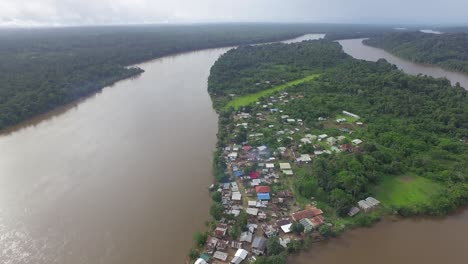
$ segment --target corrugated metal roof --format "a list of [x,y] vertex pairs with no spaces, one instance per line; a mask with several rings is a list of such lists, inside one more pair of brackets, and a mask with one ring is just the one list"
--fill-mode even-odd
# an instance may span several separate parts
[[270,194],[268,193],[258,193],[257,196],[258,199],[261,200],[270,200]]

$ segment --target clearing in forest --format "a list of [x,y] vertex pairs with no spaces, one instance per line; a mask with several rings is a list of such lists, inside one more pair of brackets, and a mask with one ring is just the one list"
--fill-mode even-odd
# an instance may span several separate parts
[[420,176],[404,176],[396,177],[386,176],[377,187],[377,198],[386,205],[395,208],[405,208],[431,204],[433,200],[443,189],[440,185],[430,180]]
[[313,80],[320,76],[319,74],[313,74],[301,79],[299,79],[280,85],[273,87],[272,88],[255,93],[242,96],[235,98],[228,103],[225,108],[233,107],[237,110],[241,107],[257,102],[259,98],[270,95],[283,90],[289,87]]

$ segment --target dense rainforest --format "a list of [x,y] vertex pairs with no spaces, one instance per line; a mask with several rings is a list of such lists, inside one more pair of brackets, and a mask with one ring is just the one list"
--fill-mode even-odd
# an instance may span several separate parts
[[209,77],[208,91],[218,97],[215,103],[219,103],[222,96],[224,101],[229,100],[230,94],[241,95],[258,92],[282,83],[300,78],[314,73],[321,72],[326,69],[335,66],[343,60],[347,59],[350,57],[341,51],[341,46],[337,43],[332,43],[320,40],[311,44],[307,42],[287,44],[281,43],[276,43],[268,45],[250,46],[244,46],[231,50],[224,54],[220,58],[211,69],[211,73]]
[[139,74],[143,70],[127,66],[170,54],[199,49],[264,42],[276,41],[295,37],[308,33],[378,30],[389,30],[384,27],[323,24],[200,24],[196,25],[169,25],[86,27],[26,29],[0,29],[0,129],[4,128],[94,92],[117,81]]
[[[235,110],[221,107],[228,102],[224,93],[247,94],[271,87],[255,85],[266,80],[277,80],[301,77],[312,72],[321,74],[319,78],[286,89],[289,94],[298,96],[293,102],[282,107],[282,113],[304,121],[304,125],[311,128],[311,133],[338,136],[342,133],[338,129],[327,127],[317,117],[333,117],[345,109],[360,115],[366,126],[353,130],[353,136],[365,141],[362,151],[355,153],[342,152],[315,158],[310,167],[305,168],[295,184],[296,191],[305,197],[316,196],[324,203],[322,207],[331,207],[339,215],[345,215],[355,201],[373,195],[382,199],[387,207],[404,215],[413,214],[441,215],[467,203],[468,195],[468,94],[462,87],[452,85],[445,79],[407,75],[384,60],[369,62],[355,60],[344,53],[338,43],[319,40],[286,45],[278,44],[237,48],[227,53],[216,62],[211,71],[209,87],[215,105],[220,113],[219,147],[232,143],[232,133],[239,133],[233,125],[230,116]],[[264,144],[273,149],[284,146],[284,142],[279,143],[276,128],[264,127],[259,131],[265,135],[261,140],[249,143]],[[260,104],[247,105],[242,110],[253,112],[262,111],[263,98],[259,98]],[[214,166],[222,169],[222,161],[217,160]]]
[[415,62],[427,64],[433,64],[449,70],[468,73],[468,33],[456,33],[434,34],[430,34],[419,32],[405,32],[403,33],[390,33],[372,37],[364,41],[365,44],[383,49],[398,56]]
[[[209,80],[209,90],[215,108],[219,114],[218,148],[213,161],[214,175],[218,183],[233,181],[228,172],[232,165],[225,157],[225,146],[263,146],[271,150],[284,149],[288,156],[274,152],[275,162],[293,163],[294,176],[283,176],[275,183],[269,185],[273,192],[289,191],[294,194],[294,204],[304,209],[311,204],[323,210],[327,223],[315,231],[322,237],[336,236],[348,228],[359,226],[370,226],[382,216],[387,214],[412,215],[444,215],[468,203],[468,92],[458,85],[452,87],[448,80],[422,76],[409,76],[384,60],[373,62],[357,60],[345,54],[337,42],[325,40],[314,40],[291,44],[274,44],[239,47],[228,52],[219,58],[212,68]],[[288,253],[296,252],[308,243],[312,236],[292,242],[286,249],[273,246],[276,238],[269,238],[266,256],[258,257],[254,263],[286,263]],[[348,215],[357,202],[370,196],[375,197],[382,203],[378,210],[353,216]],[[308,136],[323,135],[342,139],[338,144],[318,140],[308,144],[302,140]],[[211,213],[215,222],[224,216],[221,198],[214,199]],[[247,215],[242,215],[235,221],[233,239],[245,228]],[[298,162],[296,158],[309,153],[312,158],[310,163]],[[259,164],[254,163],[242,169],[246,175]],[[342,116],[343,110],[358,114],[358,118]],[[292,81],[311,75],[315,77],[299,82]],[[231,101],[243,103],[239,108],[232,107]],[[290,117],[294,121],[301,120],[300,124],[289,122]],[[245,180],[241,183],[248,186],[249,182]],[[363,143],[353,143],[357,138]],[[248,113],[252,118],[243,118]],[[273,91],[262,96],[267,91]]]

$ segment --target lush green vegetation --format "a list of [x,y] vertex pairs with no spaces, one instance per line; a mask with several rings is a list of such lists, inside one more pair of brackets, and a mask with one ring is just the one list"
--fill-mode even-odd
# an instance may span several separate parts
[[[317,116],[336,113],[345,108],[360,115],[367,126],[354,132],[353,136],[365,140],[362,153],[343,153],[325,158],[316,158],[313,163],[311,173],[315,177],[317,194],[324,192],[323,199],[340,213],[344,213],[355,200],[371,195],[391,197],[385,205],[404,214],[444,214],[467,202],[468,194],[467,176],[468,172],[468,145],[462,141],[468,139],[468,103],[467,92],[460,87],[452,87],[447,80],[410,76],[399,71],[393,66],[384,61],[376,62],[350,61],[327,71],[317,81],[298,86],[292,89],[305,94],[304,98],[291,103],[285,112],[296,118],[302,118],[313,126]],[[405,175],[415,175],[411,184],[395,184],[395,176],[399,179]],[[309,177],[304,177],[301,181],[311,186]],[[406,190],[410,192],[406,196],[395,198]],[[384,186],[375,194],[373,186]],[[432,187],[432,191],[421,191],[428,187]],[[311,191],[306,188],[305,194]]]
[[387,205],[396,208],[405,208],[416,207],[411,210],[418,210],[418,207],[422,208],[435,202],[433,201],[442,195],[443,195],[444,188],[437,183],[421,176],[402,176],[398,177],[384,177],[376,189],[376,195],[378,199]]
[[[369,62],[355,60],[345,55],[336,43],[324,41],[310,41],[291,45],[268,45],[236,49],[221,57],[212,69],[210,88],[216,105],[226,104],[224,93],[248,94],[262,90],[254,84],[265,79],[265,75],[275,69],[276,73],[267,76],[300,76],[305,73],[321,72],[320,76],[312,82],[306,82],[287,88],[289,95],[301,95],[281,110],[292,118],[302,119],[307,127],[312,127],[312,134],[325,133],[335,136],[341,135],[337,128],[330,128],[318,121],[318,117],[339,117],[343,109],[359,114],[366,126],[353,129],[353,138],[361,138],[365,142],[359,152],[324,155],[314,158],[311,166],[303,168],[298,175],[294,184],[297,194],[307,199],[314,197],[325,210],[338,217],[344,216],[357,201],[371,195],[381,198],[385,207],[404,214],[422,214],[441,215],[467,203],[468,199],[468,147],[466,143],[468,136],[468,93],[461,87],[451,86],[448,80],[406,75],[385,61]],[[221,146],[230,143],[227,136],[233,127],[229,117],[231,110],[220,110],[220,126],[219,137]],[[265,144],[274,149],[279,146],[276,134],[270,132],[268,128],[259,129],[265,135],[257,142],[248,142],[252,144]],[[244,108],[256,112],[260,106],[252,105]],[[298,52],[298,50],[310,51],[310,53]],[[358,220],[365,223],[368,219]],[[278,52],[279,58],[273,58]]]
[[170,54],[188,51],[216,47],[275,41],[296,37],[308,33],[341,32],[383,28],[379,27],[360,25],[308,24],[201,24],[195,25],[85,27],[42,29],[0,29],[0,129],[15,124],[31,117],[95,92],[100,89],[115,82],[141,73],[142,69],[125,67]]
[[71,28],[24,30],[0,30],[0,121],[0,129],[16,123],[96,91],[119,80],[139,74],[143,70],[136,68],[127,68],[126,66],[170,54],[198,49],[278,40],[295,37],[314,29],[310,25],[232,25],[167,26]]
[[246,106],[255,102],[260,98],[266,96],[270,95],[277,92],[281,91],[289,87],[313,80],[319,76],[318,74],[314,74],[309,76],[280,85],[252,94],[248,94],[240,97],[236,97],[232,100],[226,105],[226,109],[232,107],[237,110],[241,107]]
[[241,96],[254,94],[283,85],[287,82],[304,78],[313,74],[322,72],[326,69],[335,66],[343,60],[349,59],[349,56],[341,52],[341,46],[337,43],[331,43],[327,41],[305,41],[300,43],[286,44],[279,43],[267,45],[253,46],[244,46],[229,51],[220,58],[211,69],[208,89],[211,95],[216,96],[214,103],[215,108],[225,107],[231,99],[229,95],[233,94]]
[[126,66],[170,54],[198,49],[277,40],[295,37],[308,32],[311,26],[287,25],[233,25],[164,26],[71,28],[24,30],[4,30],[0,32],[0,115],[0,129],[16,123],[96,91],[119,80],[141,73],[141,68],[127,68]]
[[[288,189],[294,193],[294,211],[311,204],[323,210],[327,224],[322,225],[315,234],[325,238],[336,236],[348,228],[359,226],[369,227],[384,214],[397,213],[404,215],[442,215],[468,203],[468,93],[459,86],[451,86],[448,80],[421,76],[408,76],[384,60],[373,62],[358,61],[344,54],[338,43],[325,40],[317,40],[288,45],[281,44],[241,47],[225,54],[213,66],[209,80],[209,90],[219,115],[218,150],[215,154],[213,165],[216,178],[219,182],[225,182],[229,176],[222,148],[229,145],[247,143],[251,146],[265,145],[272,150],[282,147],[295,154],[291,156],[274,155],[282,162],[292,162],[300,154],[340,147],[342,151],[316,154],[310,163],[293,164],[294,177],[281,177],[278,182],[270,185],[273,193]],[[268,241],[267,256],[258,257],[255,263],[285,263],[288,255],[307,245],[307,239],[294,240],[286,249],[280,247],[274,238]],[[351,217],[347,215],[351,207],[369,195],[381,199],[382,205],[376,210]],[[313,144],[298,144],[306,134],[319,135],[324,133],[342,140],[338,145],[316,140]],[[235,227],[229,232],[235,238],[245,226],[245,217],[235,223]],[[272,90],[294,80],[300,80],[312,74],[318,74],[312,81],[302,81],[288,85],[271,94]],[[240,111],[252,114],[252,118],[245,119],[249,126],[237,125],[240,121],[237,115]],[[343,115],[343,110],[358,114],[360,118]],[[352,139],[361,139],[364,143],[357,145],[349,144]],[[301,233],[302,229],[298,224],[292,226],[294,233]],[[235,94],[240,102],[236,106],[231,99],[231,94]],[[345,151],[339,144],[347,144],[350,149]],[[243,168],[246,173],[256,168]],[[346,122],[336,122],[340,118],[345,118]],[[282,118],[293,118],[294,123]],[[212,212],[214,219],[220,216]],[[280,112],[272,111],[280,107]]]
[[403,33],[391,33],[380,36],[373,37],[364,41],[365,44],[381,48],[398,56],[420,63],[433,64],[449,70],[458,71],[468,73],[468,33],[427,34],[420,32],[407,32]]

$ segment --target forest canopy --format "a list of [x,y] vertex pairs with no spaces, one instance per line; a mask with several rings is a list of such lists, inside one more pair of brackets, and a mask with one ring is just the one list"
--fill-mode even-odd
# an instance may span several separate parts
[[449,70],[468,73],[468,33],[455,33],[433,34],[418,32],[403,32],[401,33],[390,33],[379,36],[375,36],[364,41],[365,44],[383,49],[398,56],[415,62],[427,64],[433,64]]
[[[226,93],[244,95],[264,89],[270,89],[270,85],[255,85],[264,81],[300,78],[309,73],[317,73],[321,76],[309,82],[304,82],[286,89],[289,95],[296,99],[281,107],[281,114],[297,120],[301,119],[312,134],[347,135],[336,129],[328,128],[318,121],[318,117],[336,117],[344,109],[359,114],[366,125],[352,131],[354,138],[360,138],[365,142],[359,151],[337,153],[315,157],[310,167],[304,167],[296,178],[295,189],[304,197],[316,197],[324,208],[331,207],[340,215],[345,215],[355,202],[371,195],[381,198],[388,207],[403,214],[422,214],[441,215],[467,203],[468,199],[468,92],[461,87],[452,86],[448,80],[422,76],[409,76],[384,60],[373,62],[360,61],[347,56],[336,42],[316,40],[289,45],[279,44],[243,47],[228,52],[217,61],[211,71],[209,90],[220,115],[218,138],[220,146],[246,141],[246,137],[238,138],[242,131],[237,131],[230,117],[235,112],[222,106],[229,103],[230,98]],[[272,149],[289,144],[285,141],[279,143],[277,134],[274,129],[283,125],[277,124],[273,128],[259,127],[264,137],[248,144],[265,145]],[[256,113],[263,111],[267,98],[260,98],[258,104],[246,105],[241,111]],[[312,153],[315,146],[311,146],[312,150],[305,147],[298,148],[298,153]],[[402,201],[399,194],[403,189],[409,199]],[[231,133],[236,133],[237,137],[232,137]]]
[[310,24],[233,23],[227,24],[163,25],[82,27],[26,29],[0,29],[0,129],[17,123],[97,91],[102,88],[115,82],[141,73],[142,69],[126,67],[141,62],[175,53],[217,47],[277,41],[296,37],[308,33],[326,33],[356,31],[387,31],[389,27],[361,25]]

